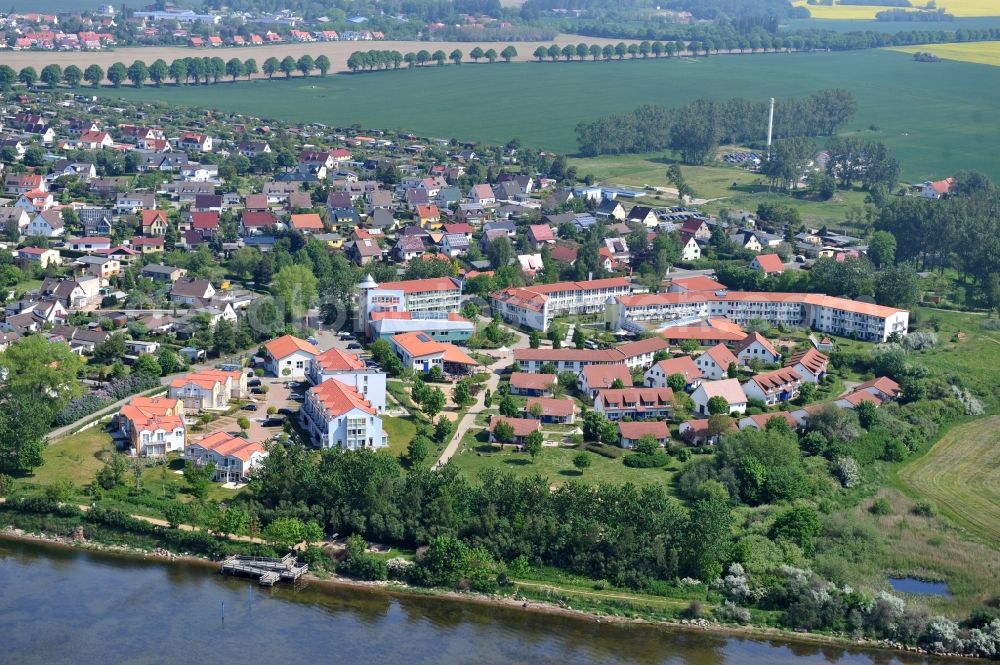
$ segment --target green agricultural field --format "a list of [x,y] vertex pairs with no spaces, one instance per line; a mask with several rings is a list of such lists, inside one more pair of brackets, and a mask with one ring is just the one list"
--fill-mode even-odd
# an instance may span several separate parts
[[[1000,102],[1000,72],[996,68],[960,62],[916,63],[908,54],[870,50],[849,52],[718,56],[707,58],[609,62],[537,63],[447,66],[318,78],[228,83],[216,85],[116,90],[115,94],[127,99],[162,100],[170,103],[248,113],[295,122],[321,122],[338,126],[357,124],[367,128],[403,129],[430,136],[502,143],[516,136],[527,145],[568,153],[576,151],[575,124],[608,114],[627,112],[644,103],[676,105],[702,97],[725,98],[740,96],[755,99],[801,97],[823,88],[842,87],[854,92],[860,111],[846,130],[886,141],[903,164],[903,176],[911,181],[937,177],[965,168],[978,169],[1000,180],[1000,163],[983,147],[1000,143],[1000,125],[991,121]],[[761,118],[761,138],[766,130],[765,118]]]

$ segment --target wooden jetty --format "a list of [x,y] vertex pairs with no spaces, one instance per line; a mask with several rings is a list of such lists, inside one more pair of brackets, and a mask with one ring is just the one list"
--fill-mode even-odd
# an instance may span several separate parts
[[308,570],[308,564],[300,564],[294,555],[289,554],[281,558],[256,557],[240,555],[230,556],[222,562],[220,572],[225,574],[257,577],[261,585],[272,586],[276,583],[283,580],[294,582],[298,581]]

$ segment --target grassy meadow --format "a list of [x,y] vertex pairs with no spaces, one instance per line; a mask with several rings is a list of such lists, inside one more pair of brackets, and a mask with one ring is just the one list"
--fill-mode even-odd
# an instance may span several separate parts
[[[982,146],[1000,143],[1000,126],[991,121],[1000,102],[1000,71],[981,65],[957,62],[917,63],[904,53],[872,50],[838,53],[769,54],[633,61],[430,66],[417,71],[402,70],[318,78],[228,83],[216,85],[114,90],[118,97],[256,114],[268,119],[412,131],[427,136],[503,143],[516,136],[527,145],[570,154],[577,150],[574,128],[579,122],[631,110],[644,103],[675,105],[701,98],[743,97],[757,100],[805,96],[822,88],[848,88],[858,100],[859,112],[845,129],[886,142],[903,164],[903,178],[916,181],[943,176],[965,168],[978,169],[1000,180],[1000,163]],[[761,118],[761,138],[767,128]]]
[[987,42],[972,42],[948,44],[936,44],[908,47],[896,47],[891,50],[912,54],[916,52],[929,52],[943,59],[996,66],[1000,66],[1000,41],[991,41]]
[[[733,210],[754,210],[763,202],[781,203],[798,209],[805,224],[818,226],[826,224],[840,228],[850,227],[844,220],[858,217],[863,209],[866,196],[865,192],[839,190],[831,200],[823,202],[792,198],[786,195],[770,191],[764,179],[758,174],[733,166],[720,164],[708,166],[682,166],[682,173],[694,191],[696,199],[706,199],[706,203],[698,204],[699,209],[716,213],[722,208]],[[617,184],[634,186],[671,187],[666,179],[666,168],[675,160],[668,154],[655,154],[641,155],[629,154],[625,155],[609,155],[591,158],[572,158],[569,163],[576,167],[579,174],[592,174],[597,182],[606,180]],[[676,197],[669,193],[652,194],[643,201],[653,205],[671,205],[677,203]]]

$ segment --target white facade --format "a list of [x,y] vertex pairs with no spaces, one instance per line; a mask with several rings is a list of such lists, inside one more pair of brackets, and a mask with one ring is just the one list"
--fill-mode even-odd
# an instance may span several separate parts
[[284,357],[280,358],[270,358],[266,366],[268,373],[274,376],[284,378],[300,379],[305,378],[308,369],[314,356],[306,351],[295,351]]
[[695,404],[697,414],[708,416],[708,402],[714,396],[722,396],[728,403],[730,413],[736,412],[741,414],[745,413],[747,406],[747,399],[737,379],[726,379],[719,381],[707,381],[703,383],[692,393],[691,397]]
[[308,391],[301,410],[300,420],[303,426],[309,434],[312,442],[322,448],[341,448],[349,450],[370,449],[378,449],[388,445],[388,438],[382,427],[381,417],[359,406],[342,409],[339,404],[326,401],[313,388]]

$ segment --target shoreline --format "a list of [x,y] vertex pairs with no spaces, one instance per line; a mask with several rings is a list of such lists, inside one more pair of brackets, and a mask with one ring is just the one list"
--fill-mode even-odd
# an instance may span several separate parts
[[[346,578],[333,574],[329,577],[320,577],[308,572],[302,579],[324,590],[347,589],[401,598],[431,598],[486,607],[500,607],[505,609],[566,618],[598,624],[639,625],[670,631],[695,632],[709,632],[721,636],[762,641],[774,641],[836,647],[852,651],[863,651],[910,654],[917,657],[975,661],[983,660],[961,655],[933,654],[909,645],[798,632],[756,625],[743,626],[718,623],[704,619],[680,620],[653,620],[604,614],[548,602],[505,596],[497,596],[432,588],[412,587],[395,581],[375,582]],[[24,542],[56,549],[169,564],[184,563],[206,569],[218,569],[218,562],[202,557],[159,550],[151,552],[124,546],[107,545],[96,541],[77,541],[69,537],[31,533],[4,525],[0,530],[0,541]]]

